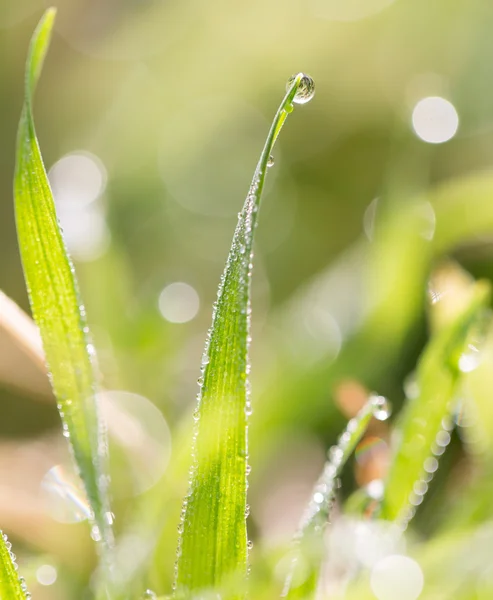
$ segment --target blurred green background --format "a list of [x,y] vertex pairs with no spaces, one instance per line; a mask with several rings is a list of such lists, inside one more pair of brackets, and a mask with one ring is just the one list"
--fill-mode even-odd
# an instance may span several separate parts
[[[60,0],[53,41],[36,97],[35,112],[37,131],[67,241],[71,249],[99,354],[104,388],[141,395],[128,410],[143,423],[144,447],[157,438],[156,452],[127,452],[125,461],[115,450],[115,502],[123,532],[138,509],[152,515],[155,533],[170,525],[149,581],[161,592],[169,590],[176,536],[176,513],[186,477],[176,463],[185,462],[200,359],[218,283],[237,218],[270,123],[290,75],[303,70],[315,78],[316,96],[309,105],[296,108],[275,150],[275,166],[270,169],[256,243],[253,306],[251,460],[251,529],[254,539],[288,540],[323,462],[323,452],[344,424],[344,405],[365,392],[358,384],[389,396],[398,410],[404,396],[403,385],[426,341],[426,291],[429,272],[443,257],[451,257],[476,276],[493,277],[493,86],[491,82],[493,5],[485,0],[252,0],[247,3],[187,0]],[[77,525],[55,527],[38,494],[45,472],[63,460],[57,415],[41,368],[20,348],[17,338],[2,331],[0,346],[1,459],[0,519],[21,545],[34,570],[45,552],[47,562],[64,564],[73,575],[46,597],[77,597],[92,563],[84,531]],[[23,69],[30,34],[47,4],[42,0],[0,0],[0,288],[24,309],[29,310],[16,241],[12,194],[16,128],[22,103]],[[140,457],[134,472],[145,472],[145,490],[164,473],[171,443],[171,476],[142,499],[136,479],[128,478],[128,464]],[[419,522],[424,536],[434,531],[424,506]],[[145,398],[160,409],[157,418]],[[346,491],[356,485],[350,472]]]

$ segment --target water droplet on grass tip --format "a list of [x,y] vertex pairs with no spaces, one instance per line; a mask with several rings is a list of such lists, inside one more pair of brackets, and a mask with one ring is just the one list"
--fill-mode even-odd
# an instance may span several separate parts
[[274,166],[275,162],[273,155],[270,155],[268,160],[267,163],[267,167],[271,167]]
[[[315,93],[315,85],[313,79],[309,75],[303,74],[299,86],[293,99],[293,102],[300,104],[304,104],[310,101],[313,97]],[[298,73],[289,78],[287,85],[287,90],[289,90],[294,82],[298,76]]]
[[373,416],[378,420],[383,421],[387,419],[391,414],[392,409],[389,401],[385,397],[381,396],[374,395],[372,398],[372,408]]
[[142,600],[153,600],[157,599],[157,596],[155,592],[149,589],[147,589],[142,596]]

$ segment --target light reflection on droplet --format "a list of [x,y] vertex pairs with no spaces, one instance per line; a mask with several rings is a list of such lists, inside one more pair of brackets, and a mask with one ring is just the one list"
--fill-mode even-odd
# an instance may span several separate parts
[[[165,418],[159,409],[148,399],[140,395],[125,391],[105,391],[100,394],[102,411],[102,415],[107,424],[111,422],[112,426],[110,432],[110,444],[115,443],[124,451],[126,462],[126,481],[131,480],[133,484],[133,491],[140,493],[145,491],[157,483],[164,473],[169,462],[171,451],[171,434]],[[114,516],[110,513],[107,518],[112,520]]]
[[89,504],[80,482],[74,472],[67,467],[60,465],[56,465],[48,471],[41,482],[41,494],[43,503],[48,514],[55,520],[62,523],[76,523],[90,518],[91,512]]
[[474,371],[478,367],[480,363],[481,357],[480,349],[474,343],[469,343],[465,352],[460,356],[459,361],[459,368],[462,372],[467,373]]
[[455,107],[447,100],[441,97],[435,96],[421,99],[415,106],[413,111],[412,118],[413,127],[417,136],[426,142],[436,144],[443,143],[451,139],[456,134],[459,124],[459,118]]
[[383,396],[376,395],[372,395],[371,399],[372,401],[372,409],[373,415],[377,420],[384,421],[390,417],[392,411],[392,407],[388,399]]
[[[313,80],[308,74],[303,74],[303,75],[300,81],[299,86],[294,97],[293,102],[299,104],[303,104],[307,103],[314,97],[315,91],[315,85]],[[286,88],[287,92],[290,88],[298,75],[297,74],[290,77],[287,83]]]
[[400,555],[392,555],[384,558],[377,563],[372,569],[370,581],[371,588],[378,600],[395,600],[397,597],[400,600],[416,600],[421,593],[424,583],[424,578],[422,570],[416,561],[406,556]]
[[380,479],[375,479],[367,484],[366,489],[365,487],[367,493],[369,497],[375,500],[380,500],[383,498],[384,486],[384,482]]
[[49,586],[54,584],[57,578],[57,569],[53,566],[48,564],[44,564],[39,567],[36,571],[36,578],[39,583],[44,586]]
[[197,315],[200,304],[200,299],[195,289],[187,283],[179,282],[174,282],[163,289],[159,297],[159,309],[163,317],[168,321],[174,323],[185,323],[190,321]]

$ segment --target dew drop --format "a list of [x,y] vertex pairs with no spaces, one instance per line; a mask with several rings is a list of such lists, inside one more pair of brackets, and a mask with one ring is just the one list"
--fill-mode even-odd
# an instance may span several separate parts
[[423,495],[427,492],[428,488],[426,481],[422,480],[418,480],[420,481],[416,481],[413,487],[413,489],[414,493],[418,496],[422,496]]
[[425,460],[424,464],[424,468],[427,473],[433,473],[437,470],[439,465],[437,459],[433,457],[430,457]]
[[470,372],[474,370],[479,366],[481,357],[480,350],[475,344],[469,343],[466,351],[460,356],[459,361],[459,368],[462,372],[466,373]]
[[375,479],[368,483],[365,489],[369,497],[375,500],[380,500],[383,498],[384,490],[384,482],[380,479]]
[[344,453],[342,449],[337,446],[332,446],[329,451],[329,459],[333,464],[337,464],[342,460]]
[[270,155],[268,160],[267,163],[267,167],[271,167],[274,166],[275,162],[273,155]]
[[[315,93],[315,85],[313,80],[308,74],[303,74],[297,91],[292,101],[298,104],[304,104],[310,101],[313,97]],[[289,90],[294,82],[298,76],[298,73],[289,78],[287,85],[287,90]]]
[[155,592],[149,589],[146,589],[141,598],[143,599],[141,600],[153,600],[157,599],[157,596]]
[[98,526],[97,525],[93,525],[91,529],[91,533],[90,534],[93,541],[97,542],[101,541],[102,537],[101,532]]
[[372,398],[372,409],[373,415],[377,420],[384,421],[391,415],[391,404],[384,396],[380,396],[374,395]]
[[436,439],[436,444],[441,447],[445,447],[450,443],[451,437],[449,432],[442,430],[437,434]]
[[252,550],[253,548],[253,542],[250,540],[248,540],[247,545],[248,550]]

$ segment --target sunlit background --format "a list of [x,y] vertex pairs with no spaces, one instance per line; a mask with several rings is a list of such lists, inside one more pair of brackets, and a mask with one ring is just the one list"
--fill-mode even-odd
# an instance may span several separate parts
[[[180,499],[185,489],[193,409],[201,356],[217,286],[239,211],[270,124],[290,75],[303,70],[314,78],[317,90],[313,102],[296,108],[275,149],[275,164],[269,171],[256,242],[253,302],[251,456],[249,532],[259,557],[267,555],[279,587],[287,568],[274,549],[291,538],[323,463],[326,450],[372,389],[390,398],[396,415],[406,395],[413,398],[412,370],[428,336],[430,308],[469,275],[493,278],[493,4],[487,0],[256,0],[245,2],[182,0],[59,0],[55,33],[35,102],[37,129],[64,236],[76,266],[103,376],[102,406],[111,437],[115,525],[120,536],[118,552],[121,572],[162,594],[170,591]],[[34,327],[7,298],[0,296],[0,523],[15,544],[33,595],[39,599],[87,598],[94,556],[87,530],[88,507],[71,467]],[[446,567],[421,565],[388,534],[340,518],[329,543],[334,559],[326,568],[325,592],[339,598],[345,585],[341,570],[368,567],[372,592],[378,600],[429,598],[477,598],[462,591],[461,558],[474,541],[477,590],[493,577],[480,560],[478,549],[491,548],[493,510],[481,504],[482,525],[446,563],[458,582],[442,596],[436,583]],[[0,0],[0,289],[28,313],[28,304],[16,241],[12,194],[16,128],[22,103],[23,69],[29,37],[46,4],[45,0]],[[475,475],[477,453],[492,451],[462,420],[462,437],[444,427],[436,456],[451,442],[425,499],[423,486],[415,490],[416,515],[409,541],[436,536],[452,514],[463,527],[472,526],[478,511],[457,511],[457,500]],[[389,460],[389,424],[375,421],[343,478],[342,497],[359,487],[378,498]],[[464,371],[475,370],[474,348],[462,365]],[[426,471],[436,473],[438,460],[430,456]],[[429,274],[440,267],[441,278],[435,285]]]

